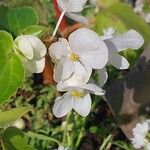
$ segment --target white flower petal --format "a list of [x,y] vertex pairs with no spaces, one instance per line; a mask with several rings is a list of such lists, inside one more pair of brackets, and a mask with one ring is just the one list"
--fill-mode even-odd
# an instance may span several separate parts
[[49,48],[49,53],[52,58],[54,57],[58,60],[62,58],[61,57],[69,55],[70,51],[69,53],[70,46],[69,48],[69,44],[67,40],[62,38],[59,38],[59,41],[57,42],[52,43],[50,47]]
[[43,43],[38,37],[31,35],[25,35],[25,36],[29,41],[33,49],[33,55],[34,59],[38,59],[37,60],[45,56],[47,51],[46,47]]
[[149,142],[146,146],[146,150],[150,150],[150,144]]
[[103,47],[99,47],[98,49],[91,51],[82,52],[82,54],[80,56],[81,61],[86,65],[89,66],[94,69],[101,69],[107,64],[108,60],[108,52],[107,47],[103,46],[105,47],[101,46]]
[[27,59],[33,59],[33,49],[29,41],[26,37],[27,36],[21,35],[19,36],[15,39],[15,42],[19,49],[22,53]]
[[43,58],[39,60],[31,60],[24,62],[27,74],[27,76],[30,76],[34,73],[39,73],[43,72],[45,65],[45,58]]
[[66,93],[60,98],[56,100],[52,110],[53,110],[53,114],[58,118],[62,117],[66,115],[68,114],[66,113],[68,113],[72,110],[73,104],[73,100],[69,92]]
[[57,85],[57,87],[58,91],[62,91],[66,90],[67,87],[74,86],[79,86],[84,85],[88,82],[90,77],[92,73],[92,68],[87,66],[83,66],[80,62],[76,62],[75,65],[74,69],[74,73],[67,79],[59,82]]
[[127,69],[129,66],[129,64],[127,60],[126,61],[126,57],[125,59],[124,57],[117,54],[115,55],[110,55],[109,62],[111,64],[118,69],[122,69],[120,70],[125,69]]
[[73,108],[78,114],[85,117],[90,113],[91,107],[91,99],[90,94],[86,94],[84,97],[80,98],[78,98],[74,99]]
[[87,25],[89,24],[88,19],[80,14],[74,13],[65,13],[66,16],[77,22]]
[[104,87],[103,86],[106,82],[108,78],[108,74],[105,66],[104,68],[97,70],[98,75],[99,79],[98,82],[100,87]]
[[58,4],[62,11],[69,12],[79,12],[83,10],[85,5],[87,1],[88,0],[57,0]]
[[87,90],[89,92],[96,95],[104,95],[105,93],[105,91],[103,90],[98,86],[94,84],[90,83],[88,84],[87,84],[83,86],[82,87],[82,88]]
[[129,31],[123,34],[115,36],[111,39],[109,39],[115,46],[119,52],[120,51],[130,48],[131,49],[136,49],[134,50],[138,49],[143,45],[144,41],[143,37],[138,32],[134,30],[129,30]]
[[87,52],[88,51],[92,51],[98,49],[100,46],[102,50],[107,48],[105,43],[99,38],[98,34],[93,31],[89,29],[83,28],[79,28],[81,29],[78,29],[72,33],[70,35],[68,39],[69,41],[70,46],[72,51],[78,54],[80,54],[85,51]]
[[58,63],[58,64],[55,65],[54,72],[54,80],[57,82],[67,79],[69,77],[70,77],[74,70],[74,63],[73,62],[69,60],[70,59],[66,57],[62,57]]
[[137,136],[131,139],[132,143],[134,147],[134,148],[138,149],[143,147],[145,144],[145,137],[141,136],[142,135],[137,135]]

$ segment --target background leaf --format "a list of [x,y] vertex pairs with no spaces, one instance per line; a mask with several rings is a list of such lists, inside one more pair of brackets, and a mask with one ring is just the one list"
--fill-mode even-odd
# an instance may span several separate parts
[[22,34],[27,35],[31,34],[35,36],[40,37],[46,32],[48,31],[48,28],[40,26],[32,26],[28,27],[24,29],[20,32],[22,32]]
[[18,129],[14,127],[10,127],[6,129],[2,137],[3,147],[4,145],[5,150],[35,150],[29,145],[28,144],[29,139],[25,136],[25,134]]
[[10,8],[6,6],[2,5],[0,5],[0,29],[5,30],[11,33],[15,36],[19,35],[20,33],[21,35],[21,30],[25,29],[25,28],[33,25],[37,25],[38,23],[37,15],[33,8],[28,7],[14,8]]
[[9,1],[8,5],[11,7],[16,8],[24,6],[29,6],[35,9],[38,15],[39,19],[40,26],[41,25],[48,26],[48,16],[51,15],[52,11],[53,13],[53,7],[52,7],[50,12],[48,9],[49,7],[50,9],[52,2],[52,0],[48,1],[50,3],[47,3],[47,0],[42,1],[47,4],[44,5],[41,1],[42,0],[18,0],[20,1],[16,0],[12,0],[10,1]]
[[1,66],[0,73],[0,105],[7,101],[17,90],[21,85],[24,79],[25,75],[24,67],[23,66],[21,61],[17,55],[11,52],[13,51],[14,45],[12,37],[9,33],[2,31],[0,31],[0,66]]
[[21,107],[19,108],[15,108],[2,112],[0,112],[0,127],[3,127],[8,125],[20,118],[25,114],[30,111],[31,111],[31,108],[27,107]]

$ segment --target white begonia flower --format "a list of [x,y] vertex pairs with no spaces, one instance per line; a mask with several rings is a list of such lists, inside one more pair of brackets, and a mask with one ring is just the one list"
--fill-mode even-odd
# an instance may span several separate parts
[[[129,67],[129,63],[128,63],[127,59],[120,55],[118,53],[127,49],[131,49],[136,50],[140,48],[143,45],[144,41],[143,37],[136,31],[134,30],[129,30],[123,34],[117,35],[111,37],[110,35],[102,36],[99,38],[103,39],[106,44],[108,48],[108,65],[110,64],[114,66],[115,68],[120,69],[127,69]],[[108,76],[108,75],[106,71],[106,68],[101,69],[103,70],[98,70],[98,72],[100,76],[101,80],[100,79],[100,84],[102,87],[107,80]]]
[[99,37],[96,33],[89,29],[82,28],[80,29],[79,29],[74,32],[69,36],[68,41],[64,39],[59,39],[59,41],[52,44],[49,49],[50,56],[51,56],[56,63],[56,59],[58,61],[55,66],[54,73],[54,79],[57,83],[58,82],[62,81],[67,86],[74,86],[83,85],[87,83],[90,77],[92,72],[92,68],[95,69],[102,69],[106,64],[108,60],[108,52],[106,44]]
[[64,116],[70,112],[73,108],[79,115],[86,117],[90,112],[91,108],[91,98],[89,93],[91,93],[97,95],[103,95],[106,93],[100,87],[93,84],[88,84],[78,87],[57,87],[59,91],[68,91],[61,97],[56,98],[55,103],[53,107],[53,114],[57,117],[59,118]]
[[135,148],[137,149],[144,148],[147,150],[150,150],[149,147],[150,149],[150,139],[147,139],[150,137],[146,135],[150,134],[150,120],[146,120],[146,121],[142,123],[138,123],[134,129],[133,130],[133,136],[134,136],[131,140],[134,147]]
[[85,5],[87,2],[87,0],[57,0],[58,4],[58,5],[60,8],[60,10],[64,13],[65,13],[66,16],[76,21],[81,23],[88,24],[88,20],[84,17],[81,15],[80,14],[83,9],[84,9]]
[[46,51],[47,51],[45,46],[39,38],[35,36],[31,35],[19,35],[15,40],[15,41],[17,48],[21,53],[23,57],[21,57],[26,69],[26,72],[27,76],[31,76],[34,73],[41,73],[43,71],[45,64],[45,60],[44,56],[46,55]]

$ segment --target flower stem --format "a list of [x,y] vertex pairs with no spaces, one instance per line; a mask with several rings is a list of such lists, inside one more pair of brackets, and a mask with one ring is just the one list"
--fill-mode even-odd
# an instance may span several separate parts
[[56,26],[52,35],[53,37],[54,38],[57,32],[61,22],[64,16],[65,12],[63,11],[60,16]]
[[104,141],[101,146],[99,150],[105,150],[105,148],[109,142],[112,138],[112,137],[111,133]]
[[[70,120],[71,113],[69,113],[66,118],[66,123],[65,130],[64,130],[62,142],[64,146],[66,143],[66,141],[68,134],[67,135],[68,130],[69,118]],[[67,146],[69,144],[67,140]]]
[[84,128],[82,127],[78,137],[77,141],[75,145],[75,149],[77,149],[80,143],[82,138],[83,138],[84,134]]

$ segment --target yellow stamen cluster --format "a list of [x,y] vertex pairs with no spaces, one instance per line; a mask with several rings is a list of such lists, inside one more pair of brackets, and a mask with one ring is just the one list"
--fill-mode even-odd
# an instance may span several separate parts
[[70,58],[72,61],[78,61],[79,59],[78,55],[74,53],[71,53]]
[[71,93],[72,96],[78,98],[82,97],[86,94],[83,92],[79,92],[75,90],[74,89]]

